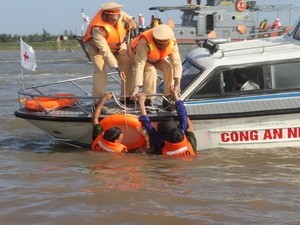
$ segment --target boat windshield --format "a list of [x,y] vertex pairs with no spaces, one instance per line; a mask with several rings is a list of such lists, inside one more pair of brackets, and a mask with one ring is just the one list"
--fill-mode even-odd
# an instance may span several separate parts
[[203,73],[204,69],[204,68],[197,67],[190,63],[189,61],[185,60],[182,65],[183,69],[181,83],[181,90],[183,91],[197,78]]
[[[300,40],[300,22],[296,30],[294,38],[298,40]],[[299,19],[299,21],[300,21],[300,20]]]

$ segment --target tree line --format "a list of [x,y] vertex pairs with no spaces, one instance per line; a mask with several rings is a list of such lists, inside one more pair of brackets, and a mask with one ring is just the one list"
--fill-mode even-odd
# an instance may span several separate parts
[[[0,42],[4,43],[8,43],[19,42],[20,37],[22,37],[23,40],[27,42],[44,42],[51,41],[55,40],[58,35],[52,35],[49,33],[44,29],[43,30],[42,34],[38,34],[22,35],[18,35],[4,34],[0,34]],[[71,30],[69,33],[66,29],[61,35],[63,35],[67,36],[69,40],[72,39],[73,39],[73,35],[74,35]]]

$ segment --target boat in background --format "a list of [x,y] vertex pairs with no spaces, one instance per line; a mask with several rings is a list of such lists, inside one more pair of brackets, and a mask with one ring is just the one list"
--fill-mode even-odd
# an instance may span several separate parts
[[[260,38],[275,36],[279,36],[283,34],[288,26],[281,26],[274,30],[270,24],[263,24],[263,29],[258,26],[257,27],[256,14],[260,12],[270,12],[273,8],[273,12],[279,12],[288,10],[299,11],[299,8],[292,5],[266,5],[258,6],[255,1],[234,0],[207,0],[205,5],[201,5],[201,0],[191,1],[188,0],[186,4],[179,6],[157,6],[149,8],[149,10],[154,10],[156,15],[160,14],[157,12],[164,12],[172,10],[177,10],[183,12],[181,18],[181,24],[174,24],[173,19],[166,22],[172,26],[182,55],[184,56],[196,46],[196,41],[201,41],[208,39],[217,43],[221,43]],[[161,18],[153,18],[158,19],[161,21]],[[196,2],[196,4],[192,4],[192,2]]]
[[[274,30],[270,24],[264,24],[257,27],[256,13],[261,12],[265,12],[276,11],[277,13],[283,11],[300,11],[298,7],[291,5],[264,5],[258,6],[255,1],[235,0],[207,0],[205,5],[201,5],[201,0],[195,0],[196,4],[192,4],[193,1],[188,0],[187,3],[179,6],[158,6],[150,7],[149,10],[154,10],[156,15],[158,15],[157,11],[162,12],[173,10],[182,12],[181,20],[181,24],[174,24],[173,20],[163,21],[172,27],[174,31],[182,58],[196,47],[196,42],[208,39],[216,43],[223,43],[243,40],[269,37],[274,36],[279,36],[287,32],[288,26],[280,26]],[[86,51],[82,40],[82,36],[73,36],[80,44],[88,59],[91,59]],[[153,15],[151,24],[146,28],[149,29],[154,24],[154,20],[162,21],[162,19]],[[87,26],[87,17],[84,13],[82,18],[84,18],[82,27]]]
[[[187,55],[183,64],[183,74],[181,82],[181,98],[186,106],[189,117],[194,123],[195,133],[198,143],[198,150],[217,148],[232,149],[294,147],[300,147],[300,19],[292,31],[286,35],[274,37],[219,44],[207,40]],[[15,116],[26,120],[50,135],[53,139],[61,142],[79,146],[89,146],[92,138],[92,131],[91,118],[93,111],[93,103],[94,99],[86,89],[87,81],[90,76],[48,84],[44,84],[23,89],[18,92],[21,107],[15,112]],[[62,108],[50,110],[45,108],[38,112],[25,109],[26,102],[38,97],[52,97],[56,99],[60,97],[58,93],[68,92],[60,98],[72,100],[72,105]],[[119,92],[114,92],[114,98],[105,105],[105,109],[102,113],[100,120],[116,113],[125,113],[140,115],[138,104],[122,104],[117,100],[126,96],[118,96]],[[154,106],[149,109],[149,115],[154,126],[166,117],[178,118],[176,113],[163,108],[162,99],[163,82],[158,87]],[[236,89],[236,77],[242,73],[257,84],[258,89],[241,91]],[[66,88],[67,83],[70,87]]]
[[[227,42],[231,40],[240,40],[245,39],[245,36],[255,32],[256,24],[254,13],[259,8],[255,5],[255,1],[246,2],[243,0],[231,1],[233,0],[209,0],[206,5],[201,5],[201,1],[197,1],[197,4],[185,4],[181,6],[158,6],[149,8],[149,10],[156,10],[163,12],[170,10],[179,10],[183,12],[181,19],[181,24],[175,24],[173,28],[174,30],[175,36],[179,44],[195,44],[195,40],[214,39],[219,39],[219,42],[223,41]],[[170,21],[168,23],[172,24],[174,22]]]

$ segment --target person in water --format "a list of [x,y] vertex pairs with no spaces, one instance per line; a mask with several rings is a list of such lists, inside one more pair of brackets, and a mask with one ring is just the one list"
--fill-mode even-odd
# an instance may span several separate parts
[[93,141],[91,145],[92,150],[106,152],[104,151],[118,153],[127,152],[127,147],[121,143],[123,139],[123,134],[121,129],[117,127],[112,127],[104,131],[103,130],[99,123],[99,117],[101,114],[101,112],[105,102],[110,99],[111,99],[112,95],[111,93],[105,93],[102,97],[96,104],[96,108],[94,112],[92,117],[93,133]]
[[153,154],[160,154],[172,156],[194,155],[196,154],[197,144],[196,138],[194,134],[194,128],[192,123],[190,119],[188,118],[186,109],[183,103],[179,98],[179,89],[173,86],[169,89],[175,102],[175,107],[178,115],[178,119],[179,123],[172,119],[165,121],[159,122],[156,130],[152,125],[149,117],[147,114],[145,105],[146,97],[146,93],[139,93],[138,96],[141,113],[139,118],[150,137],[151,148]]
[[[128,152],[127,147],[122,143],[124,135],[122,131],[119,127],[112,127],[104,131],[99,122],[99,118],[104,105],[106,101],[112,98],[112,93],[105,93],[100,100],[96,103],[96,107],[92,117],[93,133],[92,139],[93,139],[91,146],[92,150],[97,151],[103,152],[126,153]],[[149,136],[147,132],[143,129],[137,126],[138,133],[139,132],[144,136],[145,140],[145,146],[135,151],[137,153],[147,153],[149,150]]]

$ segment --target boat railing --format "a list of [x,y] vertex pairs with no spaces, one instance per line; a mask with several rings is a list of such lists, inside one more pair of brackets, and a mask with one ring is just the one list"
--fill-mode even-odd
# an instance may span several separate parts
[[[53,108],[49,109],[44,107],[39,101],[39,97],[45,97],[48,99],[67,99],[72,102],[72,106],[68,107],[76,107],[77,111],[81,112],[87,115],[91,114],[93,106],[96,101],[102,97],[100,96],[94,96],[83,86],[86,85],[91,86],[90,82],[85,83],[84,84],[85,80],[90,80],[93,76],[87,76],[83,77],[75,78],[70,79],[47,83],[24,88],[18,91],[18,96],[20,108],[26,110],[25,104],[30,100],[33,101],[43,110],[40,111],[48,114],[56,111],[60,108]],[[139,111],[138,104],[135,104],[135,108],[131,108],[127,106],[126,101],[124,103],[119,100],[121,98],[130,97],[129,93],[125,95],[120,95],[117,93],[121,90],[115,90],[111,88],[108,88],[108,92],[113,92],[113,99],[121,112],[135,112]],[[161,105],[164,98],[162,94],[155,94],[151,95],[148,95],[148,97],[155,97],[157,103]],[[114,84],[121,82],[113,76],[118,73],[112,72],[113,73],[108,73]],[[165,101],[169,101],[166,98]]]
[[[265,43],[261,45],[255,46],[249,46],[234,48],[227,49],[225,48],[220,48],[219,51],[221,51],[221,57],[225,57],[225,54],[228,53],[236,53],[236,52],[240,53],[243,51],[249,51],[254,52],[256,49],[256,52],[260,52],[262,54],[266,52],[272,48],[272,50],[276,51],[276,47],[278,51],[282,51],[282,43],[280,42],[277,43]],[[286,50],[291,49],[295,47],[294,45],[289,43],[284,45],[285,47],[284,49]]]
[[[24,88],[18,91],[19,104],[21,109],[25,109],[25,105],[28,100],[33,100],[42,108],[44,112],[49,113],[56,111],[56,108],[50,109],[45,108],[38,100],[40,97],[44,97],[56,99],[67,99],[73,103],[73,105],[78,107],[83,113],[87,114],[91,113],[84,106],[83,101],[91,103],[96,97],[91,96],[90,92],[88,91],[80,85],[75,82],[78,81],[82,81],[93,78],[91,76],[84,76],[86,77],[75,78],[59,81],[38,85],[33,86]],[[63,92],[65,95],[60,96]],[[67,90],[68,94],[66,94]]]

